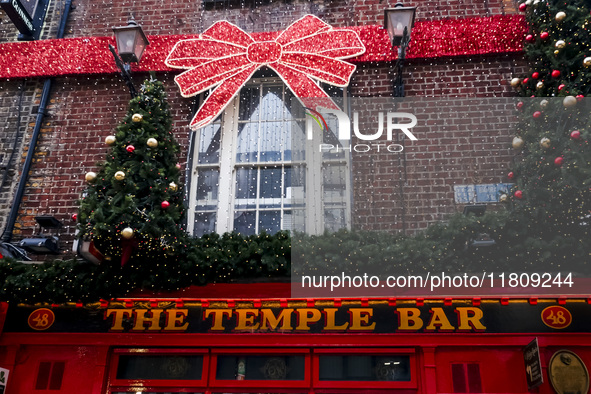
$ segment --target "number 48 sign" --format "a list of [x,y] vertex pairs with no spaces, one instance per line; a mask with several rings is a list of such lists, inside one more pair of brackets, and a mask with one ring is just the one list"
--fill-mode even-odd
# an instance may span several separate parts
[[29,326],[34,330],[39,331],[45,330],[52,326],[55,320],[55,316],[53,312],[49,309],[45,308],[35,309],[29,316],[28,321]]

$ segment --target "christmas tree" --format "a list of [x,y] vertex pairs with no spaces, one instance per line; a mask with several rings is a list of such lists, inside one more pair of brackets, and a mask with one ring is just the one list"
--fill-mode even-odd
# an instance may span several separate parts
[[184,216],[183,196],[179,181],[179,168],[177,161],[178,145],[172,133],[172,120],[162,83],[152,79],[144,83],[138,96],[131,100],[128,112],[116,130],[116,135],[107,136],[105,141],[110,147],[110,151],[97,174],[90,172],[86,174],[87,188],[81,203],[78,218],[79,238],[86,240],[92,240],[99,251],[108,259],[120,261],[123,266],[130,258],[139,257],[143,260],[157,260],[166,254],[173,254],[176,246],[180,245],[185,236],[180,224]]
[[[519,6],[525,13],[529,28],[525,41],[525,53],[531,68],[527,76],[513,79],[511,83],[525,98],[516,105],[522,119],[512,145],[519,153],[508,175],[515,183],[510,197],[513,204],[515,220],[527,220],[529,237],[564,246],[568,243],[583,245],[588,244],[591,227],[591,153],[589,142],[591,135],[591,103],[585,98],[591,90],[591,2],[587,0],[559,1],[527,1]],[[570,256],[561,256],[565,260],[583,262],[589,258],[589,248],[574,247]]]

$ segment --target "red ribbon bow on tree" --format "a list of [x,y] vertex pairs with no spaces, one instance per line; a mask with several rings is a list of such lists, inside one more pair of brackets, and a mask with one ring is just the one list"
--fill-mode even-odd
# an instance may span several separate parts
[[306,101],[305,106],[321,106],[339,109],[318,85],[315,80],[342,87],[347,86],[356,66],[342,60],[364,54],[365,48],[355,31],[334,28],[312,15],[308,15],[295,22],[282,32],[273,40],[258,41],[236,26],[226,21],[216,22],[196,39],[181,40],[174,47],[164,63],[171,68],[189,69],[174,78],[184,97],[190,97],[215,87],[196,114],[190,125],[193,130],[207,125],[217,117],[236,95],[241,87],[249,80],[256,70],[264,66],[273,69],[300,100]]

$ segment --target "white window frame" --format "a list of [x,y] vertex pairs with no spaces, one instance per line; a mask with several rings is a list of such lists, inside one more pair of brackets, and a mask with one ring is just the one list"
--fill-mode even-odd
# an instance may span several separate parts
[[[195,216],[197,212],[195,206],[198,184],[198,171],[210,168],[219,168],[218,191],[215,232],[221,234],[234,231],[234,223],[235,201],[237,182],[237,169],[247,167],[256,168],[278,166],[304,165],[306,169],[305,181],[306,197],[306,206],[305,233],[310,234],[321,234],[325,231],[323,169],[324,163],[344,163],[347,169],[351,167],[351,154],[346,154],[344,159],[324,160],[319,148],[322,141],[322,133],[313,133],[313,140],[306,140],[306,154],[312,153],[312,157],[307,157],[305,162],[286,161],[263,163],[243,163],[235,161],[238,147],[238,119],[240,99],[239,93],[226,108],[222,114],[221,127],[219,163],[209,164],[198,164],[200,128],[195,132],[191,149],[189,150],[191,169],[187,175],[191,177],[189,189],[187,195],[188,206],[187,213],[187,233],[194,234],[195,227]],[[351,229],[351,206],[352,184],[351,176],[345,176],[345,218],[346,228]],[[248,85],[275,84],[282,81],[278,78],[252,78]],[[281,203],[281,211],[285,210]],[[257,212],[261,211],[258,207]]]

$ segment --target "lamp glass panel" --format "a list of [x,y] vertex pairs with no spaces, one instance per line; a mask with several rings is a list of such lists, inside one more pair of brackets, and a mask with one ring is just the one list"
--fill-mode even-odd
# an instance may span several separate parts
[[143,36],[143,35],[138,32],[136,35],[135,40],[136,41],[135,48],[134,52],[138,62],[139,62],[142,56],[146,46],[146,42]]
[[409,36],[410,34],[411,23],[414,11],[413,9],[402,9],[388,12],[388,34],[393,42],[395,37],[401,38],[403,36],[404,28],[408,27]]
[[124,57],[124,54],[134,54],[134,44],[136,40],[136,35],[139,35],[135,29],[131,29],[127,30],[120,30],[115,33],[119,55]]

